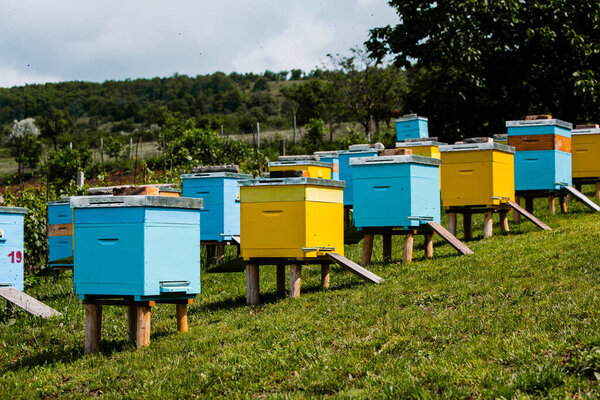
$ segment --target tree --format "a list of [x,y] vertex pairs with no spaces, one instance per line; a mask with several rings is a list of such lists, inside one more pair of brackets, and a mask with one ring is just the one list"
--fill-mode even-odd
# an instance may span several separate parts
[[470,0],[451,0],[440,2],[417,0],[393,0],[389,3],[396,9],[401,22],[397,25],[373,29],[366,45],[372,56],[380,60],[389,54],[394,56],[395,64],[406,69],[410,77],[411,87],[406,98],[406,110],[429,116],[431,127],[445,140],[503,132],[505,120],[519,118],[528,113],[552,113],[564,119],[576,122],[591,122],[600,119],[598,104],[600,97],[600,55],[598,51],[600,32],[600,2],[575,0],[490,1]]
[[54,186],[59,189],[63,189],[75,184],[77,172],[85,170],[92,162],[92,158],[89,150],[85,149],[76,150],[66,147],[57,151],[50,153],[45,168],[46,168],[45,175],[49,181],[46,183]]
[[108,136],[104,140],[104,146],[106,149],[106,153],[116,161],[117,161],[120,156],[122,152],[124,147],[124,143],[121,137]]
[[54,107],[50,107],[46,116],[35,121],[40,125],[41,136],[45,138],[51,139],[55,150],[57,150],[57,139],[60,135],[68,132],[73,125],[73,120],[68,111],[59,110]]
[[18,173],[21,174],[25,165],[29,166],[32,170],[36,167],[38,163],[43,150],[43,146],[39,140],[39,131],[33,118],[29,118],[19,121],[14,120],[12,131],[9,137],[8,143],[11,155],[18,162]]
[[322,120],[320,119],[311,118],[308,123],[305,127],[306,132],[303,138],[304,145],[308,152],[312,153],[317,150],[322,146],[324,137],[326,132],[325,126]]

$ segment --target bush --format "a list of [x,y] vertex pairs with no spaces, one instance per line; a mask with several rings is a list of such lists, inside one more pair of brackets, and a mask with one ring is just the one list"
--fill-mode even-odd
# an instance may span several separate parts
[[77,171],[83,171],[92,166],[92,158],[89,150],[85,149],[71,149],[68,147],[58,150],[50,154],[47,162],[45,166],[45,176],[48,184],[56,188],[69,190],[68,188],[73,187],[76,180]]

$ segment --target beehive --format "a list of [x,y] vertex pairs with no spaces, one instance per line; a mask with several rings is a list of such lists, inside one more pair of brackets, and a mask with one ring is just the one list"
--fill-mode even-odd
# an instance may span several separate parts
[[410,114],[396,120],[396,131],[397,141],[403,141],[407,139],[425,138],[429,137],[428,128],[428,118],[420,117],[415,114]]
[[240,182],[241,206],[241,255],[246,260],[254,258],[287,258],[301,260],[316,258],[328,250],[343,255],[344,248],[343,191],[344,183],[336,180],[299,177],[282,179],[264,178]]
[[448,143],[439,142],[435,140],[409,140],[411,141],[396,142],[396,148],[403,149],[411,149],[414,155],[429,157],[440,159],[441,157],[439,150],[439,145],[445,145]]
[[514,184],[514,148],[496,143],[466,143],[440,146],[441,158],[441,194],[442,206],[446,207],[465,206],[485,206],[494,207],[509,200],[513,202],[515,189]]
[[572,132],[572,174],[573,178],[596,178],[600,179],[600,128],[594,128],[590,129],[574,129]]
[[200,212],[202,200],[198,199],[152,196],[96,196],[92,197],[76,197],[71,199],[71,206],[74,210],[74,234],[76,238],[74,249],[74,291],[83,299],[92,296],[133,296],[134,301],[191,298],[200,292]]
[[324,162],[311,160],[287,160],[285,161],[268,162],[268,167],[270,172],[275,171],[303,171],[303,176],[312,178],[331,179],[332,173],[332,164]]
[[398,156],[382,156],[370,158],[357,158],[350,161],[353,172],[353,186],[354,196],[353,217],[354,224],[359,230],[368,227],[401,227],[405,229],[410,229],[418,227],[429,221],[440,222],[440,177],[439,170],[440,160],[435,158],[410,155],[400,155]]
[[508,135],[506,134],[494,134],[493,137],[493,141],[496,143],[501,144],[508,145]]
[[508,144],[516,148],[515,159],[515,191],[553,191],[572,184],[571,130],[572,124],[556,119],[507,121],[506,125],[508,129]]
[[213,172],[211,173],[203,173],[185,174],[181,175],[182,183],[182,193],[184,198],[203,198],[203,202],[201,241],[231,241],[234,236],[240,236],[240,201],[238,181],[251,179],[253,175],[228,172]]
[[383,150],[384,146],[380,143],[373,145],[368,144],[360,145],[351,145],[348,150],[344,150],[338,151],[339,159],[339,176],[340,180],[345,182],[346,185],[344,189],[344,206],[352,206],[353,202],[352,179],[352,171],[349,163],[351,159],[361,157],[372,157],[377,156],[379,150]]
[[0,287],[13,287],[22,291],[24,290],[24,273],[23,269],[24,261],[24,216],[27,210],[19,207],[0,207]]
[[339,156],[337,151],[322,151],[318,152],[313,153],[319,157],[321,162],[332,164],[331,179],[338,180],[340,179],[339,174]]
[[70,198],[69,197],[47,203],[48,227],[48,259],[50,267],[73,267],[73,213],[70,204]]

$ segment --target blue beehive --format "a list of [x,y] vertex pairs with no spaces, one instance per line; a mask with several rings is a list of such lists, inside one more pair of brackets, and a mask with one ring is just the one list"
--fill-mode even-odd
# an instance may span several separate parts
[[339,156],[337,151],[319,151],[314,153],[317,156],[319,156],[320,161],[327,163],[332,164],[332,174],[331,179],[336,180],[340,180],[339,171]]
[[70,204],[70,198],[69,197],[47,203],[48,227],[48,259],[50,267],[73,267],[73,213]]
[[24,256],[24,216],[26,212],[26,208],[16,207],[0,207],[0,287],[13,287],[19,290],[23,291],[24,287],[24,274],[23,270]]
[[[529,120],[507,121],[508,137],[509,144],[516,148],[515,157],[515,191],[543,190],[548,191],[559,190],[563,187],[572,185],[572,160],[570,148],[570,143],[572,124],[558,119],[548,119],[544,120]],[[532,141],[531,136],[545,138],[538,143]],[[540,147],[544,149],[535,149]]]
[[348,150],[344,150],[338,151],[339,161],[339,180],[345,181],[346,185],[344,189],[344,206],[353,206],[352,174],[352,170],[350,167],[350,160],[354,158],[365,157],[372,157],[377,156],[379,150],[384,150],[384,146],[380,143],[376,143],[375,145],[365,144],[350,146]]
[[353,217],[354,224],[359,230],[368,227],[400,227],[406,229],[414,229],[429,221],[440,222],[440,175],[439,170],[440,160],[435,158],[410,155],[400,155],[396,156],[384,156],[369,158],[357,158],[350,161],[353,172],[353,190],[354,196]]
[[200,291],[200,211],[203,199],[195,199],[159,196],[95,196],[71,198],[71,206],[74,210],[74,234],[76,238],[74,250],[74,291],[83,299],[93,296],[133,296],[135,301],[194,298]]
[[238,181],[252,179],[252,175],[229,172],[214,172],[210,173],[182,174],[182,196],[186,198],[202,198],[204,202],[204,207],[202,211],[202,224],[201,241],[231,241],[234,236],[240,236],[240,210]]
[[429,137],[428,128],[428,118],[420,117],[415,114],[410,114],[396,120],[396,133],[398,141],[403,141],[409,139],[425,138]]

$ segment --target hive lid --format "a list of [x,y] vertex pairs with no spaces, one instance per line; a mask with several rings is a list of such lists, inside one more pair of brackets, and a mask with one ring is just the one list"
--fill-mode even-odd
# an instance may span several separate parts
[[440,142],[433,140],[421,140],[417,141],[406,141],[396,142],[396,147],[402,147],[421,146],[435,146],[446,145],[448,144],[444,142]]
[[[115,189],[119,189],[135,187],[135,185],[120,185],[116,186],[111,186],[91,188],[88,189],[88,195],[96,196],[99,195],[112,195]],[[140,186],[154,187],[158,187],[160,191],[166,189],[164,188],[174,187],[174,184],[146,184]]]
[[502,134],[494,134],[493,137],[494,140],[504,140],[504,141],[508,140],[508,134],[504,133]]
[[414,155],[397,155],[395,156],[384,156],[374,157],[354,158],[349,161],[351,166],[365,165],[388,164],[402,164],[404,163],[417,164],[439,166],[442,162],[436,158]]
[[593,134],[600,134],[600,128],[594,128],[590,129],[576,129],[572,130],[572,134],[574,135]]
[[337,158],[338,156],[338,151],[316,151],[318,152],[313,153],[321,158]]
[[278,157],[278,161],[320,161],[320,159],[319,155],[318,155],[312,154],[314,155],[282,155]]
[[567,129],[573,129],[573,124],[568,122],[557,119],[537,119],[535,120],[522,120],[506,121],[506,127],[520,127],[543,126],[548,126],[546,125],[558,126]]
[[239,173],[239,166],[234,164],[228,165],[222,165],[202,166],[198,166],[192,169],[192,173],[203,173],[224,172]]
[[379,143],[371,144],[358,144],[349,146],[348,152],[349,151],[351,152],[356,151],[360,151],[377,150],[381,150],[385,149],[385,146],[381,143],[377,142]]
[[400,118],[396,119],[396,122],[404,122],[414,120],[419,120],[428,121],[428,118],[424,117],[421,117],[416,114],[407,114]]
[[181,179],[192,179],[215,178],[224,178],[245,179],[251,179],[254,177],[250,174],[237,173],[227,172],[208,172],[204,173],[181,174]]
[[192,209],[203,209],[203,199],[199,198],[191,198],[160,196],[144,196],[92,196],[72,197],[70,203],[72,208],[101,208],[124,207],[156,207],[169,208]]
[[269,162],[268,165],[270,167],[286,166],[303,165],[318,166],[331,168],[331,163],[324,162],[311,160],[292,160],[288,161],[283,161]]
[[493,143],[468,143],[449,145],[444,145],[439,147],[439,152],[465,151],[493,150],[501,151],[508,153],[515,153],[515,148],[511,146],[506,145],[492,142]]
[[2,206],[1,208],[0,206],[0,214],[25,214],[27,213],[27,209],[23,207],[6,207]]
[[69,197],[64,197],[60,199],[52,201],[47,202],[47,205],[55,205],[66,204],[70,204],[70,199],[76,196],[67,196]]
[[346,186],[345,182],[336,180],[305,177],[296,177],[292,178],[262,178],[240,181],[238,183],[240,187],[259,186],[273,186],[296,185],[310,185],[334,187],[338,187],[342,188]]

